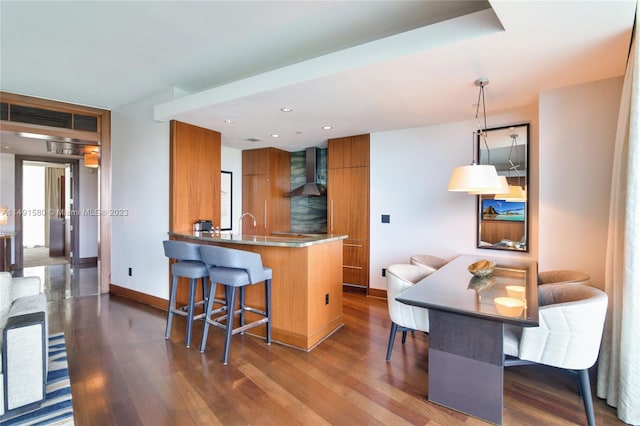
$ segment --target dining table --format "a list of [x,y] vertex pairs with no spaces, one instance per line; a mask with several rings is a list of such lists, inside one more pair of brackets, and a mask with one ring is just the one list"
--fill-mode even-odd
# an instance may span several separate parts
[[[502,424],[503,410],[503,370],[504,360],[503,337],[506,327],[538,327],[537,261],[518,257],[507,258],[476,255],[459,255],[442,267],[399,294],[396,298],[399,302],[428,309],[429,323],[428,372],[427,394],[430,401],[495,424]],[[493,266],[481,276],[472,275],[470,266],[479,262]]]

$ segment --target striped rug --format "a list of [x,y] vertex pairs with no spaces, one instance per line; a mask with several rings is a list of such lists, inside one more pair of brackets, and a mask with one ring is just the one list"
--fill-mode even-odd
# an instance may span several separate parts
[[71,389],[68,371],[67,357],[64,337],[63,333],[54,334],[49,337],[49,369],[47,378],[46,393],[46,399],[38,409],[0,420],[1,425],[74,425]]

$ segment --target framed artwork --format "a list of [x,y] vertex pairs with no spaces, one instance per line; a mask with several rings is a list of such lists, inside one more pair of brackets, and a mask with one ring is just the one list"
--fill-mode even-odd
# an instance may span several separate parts
[[499,176],[506,178],[509,189],[510,195],[501,199],[495,199],[494,195],[486,194],[477,196],[477,248],[488,249],[529,251],[528,238],[529,227],[527,193],[532,190],[529,180],[529,170],[530,166],[529,151],[530,127],[529,122],[499,127],[484,129],[484,132],[476,132],[476,141],[478,149],[478,164],[494,165]]
[[232,172],[225,171],[221,171],[221,203],[220,230],[232,230],[232,225],[231,219],[232,217]]
[[507,221],[524,222],[525,218],[525,213],[526,203],[518,201],[518,202],[490,199],[482,199],[482,220],[501,221]]

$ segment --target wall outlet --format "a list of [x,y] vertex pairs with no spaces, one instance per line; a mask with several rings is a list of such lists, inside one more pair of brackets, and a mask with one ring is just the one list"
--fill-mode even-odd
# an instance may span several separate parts
[[328,305],[329,303],[329,294],[327,294],[329,293],[325,294],[325,305]]
[[386,268],[382,268],[382,277],[386,277]]
[[131,276],[132,276],[132,269],[130,266],[128,269],[128,275]]
[[390,223],[390,215],[388,214],[383,214],[381,217],[381,223]]

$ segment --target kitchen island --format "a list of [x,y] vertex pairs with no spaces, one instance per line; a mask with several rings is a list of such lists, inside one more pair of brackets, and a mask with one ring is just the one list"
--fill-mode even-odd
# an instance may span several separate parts
[[[266,236],[186,231],[188,232],[169,232],[170,239],[205,244],[215,245],[259,253],[265,266],[271,267],[273,271],[272,288],[272,341],[309,351],[343,325],[342,298],[342,245],[345,235]],[[262,285],[246,287],[246,304],[264,309],[264,293]],[[265,335],[265,326],[260,326],[251,331],[261,335]],[[251,317],[247,314],[247,322],[252,321]],[[223,295],[220,287],[218,294]]]

